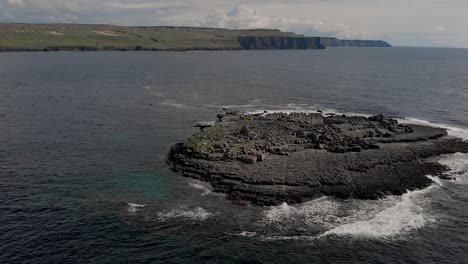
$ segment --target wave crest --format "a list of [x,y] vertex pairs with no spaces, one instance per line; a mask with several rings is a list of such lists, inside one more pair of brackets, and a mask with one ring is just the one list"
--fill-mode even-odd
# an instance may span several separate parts
[[398,236],[413,230],[421,228],[427,224],[436,221],[426,211],[424,208],[418,205],[417,200],[420,200],[424,194],[428,192],[431,188],[425,190],[408,192],[401,197],[401,200],[394,205],[378,213],[373,217],[371,219],[353,222],[338,226],[320,235],[319,237],[334,235],[343,236],[350,236],[374,238],[386,238]]
[[464,185],[468,184],[468,153],[455,153],[457,154],[442,155],[441,159],[438,162],[443,165],[447,166],[450,170],[450,171],[446,173],[450,176],[454,176],[456,180],[452,182],[459,184],[463,184]]
[[141,204],[131,203],[127,203],[128,207],[129,205],[128,212],[132,213],[136,213],[141,208],[145,207],[145,205]]
[[401,196],[392,196],[376,201],[352,200],[340,200],[328,197],[324,197],[301,205],[291,206],[285,203],[279,206],[269,208],[265,213],[260,225],[276,230],[273,235],[265,239],[314,239],[335,236],[348,236],[360,238],[372,238],[383,239],[396,237],[425,226],[436,221],[426,207],[430,199],[425,195],[438,186],[435,184],[425,190],[411,191]]
[[167,221],[171,219],[178,218],[183,218],[187,219],[200,221],[204,221],[213,215],[212,213],[206,210],[201,207],[190,208],[186,206],[182,206],[177,209],[171,210],[170,212],[166,213],[158,213],[158,219],[161,221]]

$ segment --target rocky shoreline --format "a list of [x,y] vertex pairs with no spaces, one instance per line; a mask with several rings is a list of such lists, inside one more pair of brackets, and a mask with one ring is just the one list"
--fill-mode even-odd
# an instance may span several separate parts
[[410,190],[425,188],[433,183],[427,175],[446,177],[447,168],[430,158],[440,155],[461,152],[468,153],[468,142],[448,136],[445,129],[419,125],[399,124],[397,120],[386,118],[381,115],[371,117],[338,115],[317,113],[269,114],[246,115],[233,112],[218,114],[218,122],[212,126],[205,124],[199,124],[200,132],[192,136],[186,142],[173,145],[167,158],[167,162],[173,170],[185,176],[211,183],[215,192],[225,193],[229,199],[238,204],[254,203],[261,205],[276,205],[285,202],[292,204],[301,203],[325,195],[341,198],[375,199],[388,195],[400,195]]

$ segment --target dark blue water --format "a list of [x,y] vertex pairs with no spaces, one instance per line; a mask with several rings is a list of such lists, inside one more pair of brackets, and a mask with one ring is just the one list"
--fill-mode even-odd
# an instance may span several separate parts
[[272,51],[175,53],[149,52],[49,53],[0,53],[0,263],[468,263],[468,155],[458,154],[441,157],[439,161],[451,167],[458,181],[437,181],[428,189],[409,193],[401,197],[390,197],[377,201],[344,201],[326,197],[298,206],[283,205],[269,208],[235,206],[211,191],[209,185],[175,175],[166,168],[164,157],[170,146],[183,140],[195,131],[191,126],[198,121],[210,121],[222,107],[235,108],[245,112],[265,110],[288,111],[314,111],[318,108],[329,111],[369,114],[381,113],[396,117],[410,117],[412,122],[429,122],[449,127],[451,135],[468,138],[468,50],[410,48],[364,49],[330,49],[323,51]]

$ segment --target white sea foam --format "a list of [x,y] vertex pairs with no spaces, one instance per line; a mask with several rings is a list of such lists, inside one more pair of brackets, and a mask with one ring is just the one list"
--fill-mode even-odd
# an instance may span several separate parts
[[417,124],[436,127],[439,127],[447,129],[449,135],[455,137],[460,138],[464,140],[468,140],[468,128],[464,128],[458,127],[455,126],[442,123],[438,123],[432,122],[425,120],[413,118],[403,118],[401,119],[396,119],[400,122],[398,123],[407,124]]
[[430,179],[436,184],[440,186],[443,186],[443,184],[440,178],[429,175],[425,176]]
[[261,224],[283,224],[288,221],[308,225],[322,225],[327,223],[334,214],[339,210],[340,204],[336,201],[327,197],[323,197],[297,206],[291,206],[285,203],[281,205],[269,208],[266,212]]
[[455,177],[457,181],[454,181],[454,183],[461,184],[465,185],[468,184],[468,154],[466,153],[456,153],[454,154],[442,155],[441,160],[440,158],[439,163],[448,167],[451,169],[448,173],[451,176]]
[[132,203],[127,203],[128,207],[129,205],[128,212],[133,213],[135,213],[140,209],[144,207],[145,207],[145,205]]
[[307,232],[314,230],[331,229],[344,222],[349,222],[356,218],[357,212],[361,212],[375,210],[375,207],[371,202],[368,208],[362,209],[360,204],[354,205],[350,203],[327,197],[323,197],[303,204],[292,206],[285,203],[279,206],[271,207],[264,213],[264,218],[257,224],[260,226],[264,226],[286,232],[301,230]]
[[[427,207],[429,199],[426,194],[439,186],[435,184],[423,190],[409,192],[401,196],[390,196],[376,201],[350,200],[345,201],[327,197],[322,198],[296,206],[290,206],[285,203],[279,206],[268,208],[260,225],[279,230],[278,235],[266,237],[267,240],[314,239],[332,236],[350,236],[360,238],[373,238],[382,239],[396,237],[436,221]],[[304,235],[296,235],[298,230],[302,230]],[[290,231],[293,236],[287,236]]]
[[193,182],[189,183],[189,186],[195,189],[201,190],[202,192],[202,196],[210,195],[209,194],[213,191],[210,188],[201,183],[191,183]]
[[323,233],[318,237],[323,237],[332,235],[343,236],[348,236],[370,238],[389,238],[401,235],[413,230],[418,229],[426,225],[435,221],[435,220],[427,211],[427,210],[419,205],[425,194],[435,187],[434,185],[424,190],[409,192],[400,197],[397,203],[383,210],[368,220],[364,220],[347,223],[336,227]]
[[182,206],[177,209],[174,209],[166,213],[158,213],[158,219],[161,221],[167,221],[171,219],[178,218],[183,218],[191,220],[203,221],[207,219],[213,215],[212,213],[200,207],[190,208],[186,206]]
[[272,222],[280,222],[287,218],[290,218],[291,216],[293,207],[290,207],[287,203],[283,203],[282,205],[275,207],[271,208],[267,213],[266,217],[267,221]]
[[[447,173],[451,176],[455,177],[456,179],[455,183],[462,184],[468,184],[468,154],[460,153],[451,154],[443,155],[439,161],[443,165],[448,167],[452,170]],[[398,121],[403,124],[405,123],[418,124],[430,126],[439,127],[447,129],[449,135],[454,137],[463,139],[464,141],[468,141],[468,129],[441,123],[436,123],[424,120],[412,118],[406,118],[404,119],[399,119]]]
[[[451,154],[443,155],[439,161],[443,165],[449,167],[452,171],[447,172],[450,176],[454,176],[457,180],[456,183],[463,184],[468,184],[468,154],[460,153]],[[439,127],[447,129],[448,134],[453,137],[460,138],[465,141],[468,141],[468,129],[441,123],[436,123],[424,120],[412,118],[406,118],[404,119],[399,119],[398,122],[405,124],[405,123],[426,125],[428,126]]]
[[247,237],[253,237],[257,235],[257,232],[243,231],[240,233],[234,234],[232,235]]
[[311,236],[262,236],[261,239],[263,241],[271,241],[271,240],[275,241],[280,240],[280,241],[287,240],[302,240],[300,241],[307,240],[312,240],[315,238]]

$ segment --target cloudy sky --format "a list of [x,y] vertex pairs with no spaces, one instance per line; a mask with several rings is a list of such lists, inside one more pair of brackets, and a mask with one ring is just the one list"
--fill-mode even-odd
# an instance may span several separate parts
[[310,35],[333,36],[344,38],[383,39],[395,45],[416,46],[468,47],[468,0],[262,0],[240,1],[216,0],[0,0],[0,22],[46,22],[99,23],[125,25],[176,25],[239,28],[275,28]]

